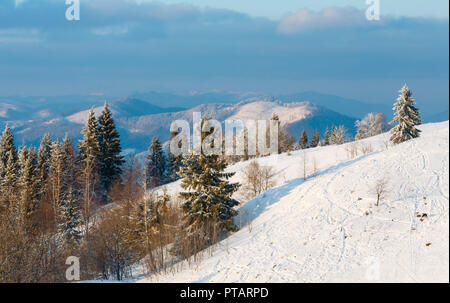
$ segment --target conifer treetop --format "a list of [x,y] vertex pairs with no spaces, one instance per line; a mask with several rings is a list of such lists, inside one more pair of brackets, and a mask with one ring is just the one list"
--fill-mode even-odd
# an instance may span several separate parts
[[406,84],[405,84],[400,91],[400,94],[393,108],[394,112],[394,118],[391,124],[396,124],[391,130],[391,136],[390,140],[395,144],[398,144],[406,141],[420,136],[420,131],[414,127],[422,123],[418,110],[415,106],[415,101],[412,97],[412,93]]

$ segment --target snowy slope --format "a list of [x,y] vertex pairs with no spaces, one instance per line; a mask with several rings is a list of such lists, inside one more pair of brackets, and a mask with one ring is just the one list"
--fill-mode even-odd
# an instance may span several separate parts
[[234,114],[227,119],[234,120],[240,120],[244,121],[249,120],[269,120],[273,113],[277,113],[280,118],[281,116],[282,124],[289,124],[304,119],[313,113],[314,109],[308,102],[301,102],[288,104],[284,104],[276,102],[258,101],[238,106]]
[[[307,102],[300,102],[287,104],[268,99],[259,99],[251,98],[236,104],[226,103],[207,103],[189,109],[181,108],[162,108],[141,100],[127,98],[110,103],[110,108],[113,114],[121,136],[122,146],[137,153],[146,151],[153,137],[158,136],[163,142],[170,138],[170,124],[175,120],[185,120],[192,124],[192,112],[200,112],[222,122],[227,119],[269,119],[274,111],[278,114],[283,124],[287,125],[297,139],[304,129],[310,136],[316,128],[322,134],[326,127],[333,125],[345,125],[350,132],[354,131],[355,119]],[[78,110],[67,115],[55,115],[53,109],[46,109],[39,112],[39,117],[33,116],[31,120],[8,120],[13,128],[17,141],[38,146],[43,133],[50,133],[53,138],[63,138],[67,132],[69,137],[77,141],[81,136],[80,132],[86,121],[90,108],[94,109],[95,115],[99,116],[103,108],[103,102],[99,106],[97,101],[96,106],[85,106],[82,110]],[[1,117],[5,116],[12,117],[11,104],[0,103],[0,127],[3,122]],[[15,113],[22,117],[27,116],[22,113]]]
[[[420,127],[423,131],[420,138],[395,146],[386,147],[387,133],[367,139],[359,143],[372,146],[374,152],[349,160],[346,149],[347,145],[314,148],[305,152],[310,174],[315,158],[318,169],[318,175],[303,181],[303,151],[260,159],[260,164],[273,166],[276,170],[277,186],[242,205],[240,209],[241,217],[235,221],[242,226],[241,230],[220,243],[212,256],[207,256],[197,265],[189,267],[184,263],[184,269],[169,275],[145,278],[139,282],[449,282],[449,125],[448,121],[435,124],[427,124]],[[379,207],[375,206],[375,196],[370,192],[376,181],[383,177],[388,180],[389,193]],[[232,178],[237,182],[242,179],[241,171],[248,163],[243,162],[228,169],[239,172]],[[168,191],[174,193],[179,191],[179,182],[168,185]],[[428,217],[421,221],[417,214],[426,213]],[[246,226],[247,213],[254,219]]]

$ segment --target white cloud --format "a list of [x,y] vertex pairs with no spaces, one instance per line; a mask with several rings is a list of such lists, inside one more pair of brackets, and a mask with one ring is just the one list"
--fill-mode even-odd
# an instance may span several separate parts
[[38,42],[42,40],[40,36],[40,31],[37,29],[23,29],[17,28],[1,29],[0,27],[0,44],[5,43],[3,44],[10,43],[25,43]]
[[129,26],[127,25],[118,25],[116,26],[108,26],[96,28],[92,30],[92,33],[96,35],[102,36],[113,35],[124,35],[128,33],[129,31]]
[[15,7],[16,8],[18,7],[25,2],[27,0],[16,0],[14,1]]
[[308,9],[304,8],[293,14],[289,15],[281,20],[278,26],[278,31],[285,34],[291,34],[309,30],[330,28],[358,26],[369,24],[365,17],[365,11],[350,7],[328,7],[319,12],[314,12]]

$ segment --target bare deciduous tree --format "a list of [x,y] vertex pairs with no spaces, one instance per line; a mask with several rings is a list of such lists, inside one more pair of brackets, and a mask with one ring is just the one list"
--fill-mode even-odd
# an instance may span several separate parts
[[365,154],[372,153],[373,151],[372,145],[369,143],[362,143],[360,148],[362,153]]
[[353,159],[357,157],[358,155],[358,143],[354,142],[347,144],[346,149],[348,158],[351,159]]
[[389,192],[388,187],[388,182],[386,178],[384,177],[382,178],[377,180],[374,187],[372,188],[371,193],[375,194],[376,196],[377,201],[376,202],[376,206],[379,206],[380,202],[384,200],[388,192]]
[[243,187],[247,194],[249,198],[254,197],[271,188],[274,184],[272,180],[273,174],[273,168],[269,166],[260,166],[257,161],[251,161],[244,171],[244,187]]

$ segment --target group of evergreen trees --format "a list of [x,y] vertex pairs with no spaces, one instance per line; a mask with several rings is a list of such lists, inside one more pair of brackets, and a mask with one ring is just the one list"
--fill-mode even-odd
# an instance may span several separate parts
[[329,128],[327,127],[323,136],[323,140],[320,140],[320,136],[318,131],[316,129],[314,132],[310,142],[308,137],[306,131],[302,131],[302,134],[298,142],[298,145],[300,149],[314,148],[320,146],[325,146],[329,145],[342,144],[346,142],[347,136],[345,127],[343,126],[335,127],[334,124],[331,128],[331,134]]
[[109,201],[108,194],[112,185],[119,180],[122,173],[123,158],[120,154],[121,150],[119,135],[106,102],[98,122],[92,109],[89,113],[86,124],[82,132],[83,136],[79,143],[77,151],[67,134],[62,142],[58,140],[52,141],[49,135],[44,136],[38,150],[33,147],[22,146],[17,152],[10,126],[6,126],[0,142],[0,212],[10,215],[31,229],[39,226],[48,231],[58,230],[63,234],[67,244],[73,245],[79,242],[81,232],[79,228],[84,218],[84,224],[97,203],[105,203]]
[[[168,160],[165,155],[160,142],[158,138],[154,138],[149,148],[149,153],[147,157],[146,174],[146,182],[148,187],[152,188],[183,177],[181,187],[188,191],[180,193],[183,202],[182,207],[184,214],[183,224],[190,237],[202,237],[196,240],[208,246],[214,242],[212,234],[216,232],[219,236],[223,232],[235,231],[237,229],[233,222],[233,217],[238,214],[234,207],[238,205],[238,201],[230,197],[239,189],[239,184],[229,183],[228,179],[232,177],[235,173],[224,173],[227,166],[226,159],[217,155],[207,155],[202,151],[198,154],[193,152],[185,156],[175,156],[169,152]],[[214,131],[211,128],[210,132],[202,132],[201,142]],[[204,117],[201,123],[201,128],[210,120]]]
[[166,156],[161,143],[158,137],[155,137],[152,141],[150,145],[148,150],[148,154],[146,158],[145,173],[145,178],[146,188],[149,189],[157,187],[177,180],[181,177],[178,174],[180,168],[183,164],[183,155],[176,156],[169,152],[169,156]]
[[[391,129],[391,137],[390,139],[395,145],[420,136],[420,130],[414,127],[422,123],[418,110],[415,106],[415,102],[412,97],[412,93],[405,83],[401,90],[399,97],[394,105],[394,120],[389,124],[396,124],[392,129],[387,122],[383,113],[369,113],[364,119],[356,121],[356,133],[355,140],[359,140],[373,136],[378,135]],[[343,144],[346,139],[346,129],[342,126],[336,127],[332,125],[331,133],[327,127],[322,143],[319,138],[319,133],[315,131],[311,142],[308,146],[308,137],[305,131],[303,131],[298,143],[300,149],[312,148],[320,145]]]

